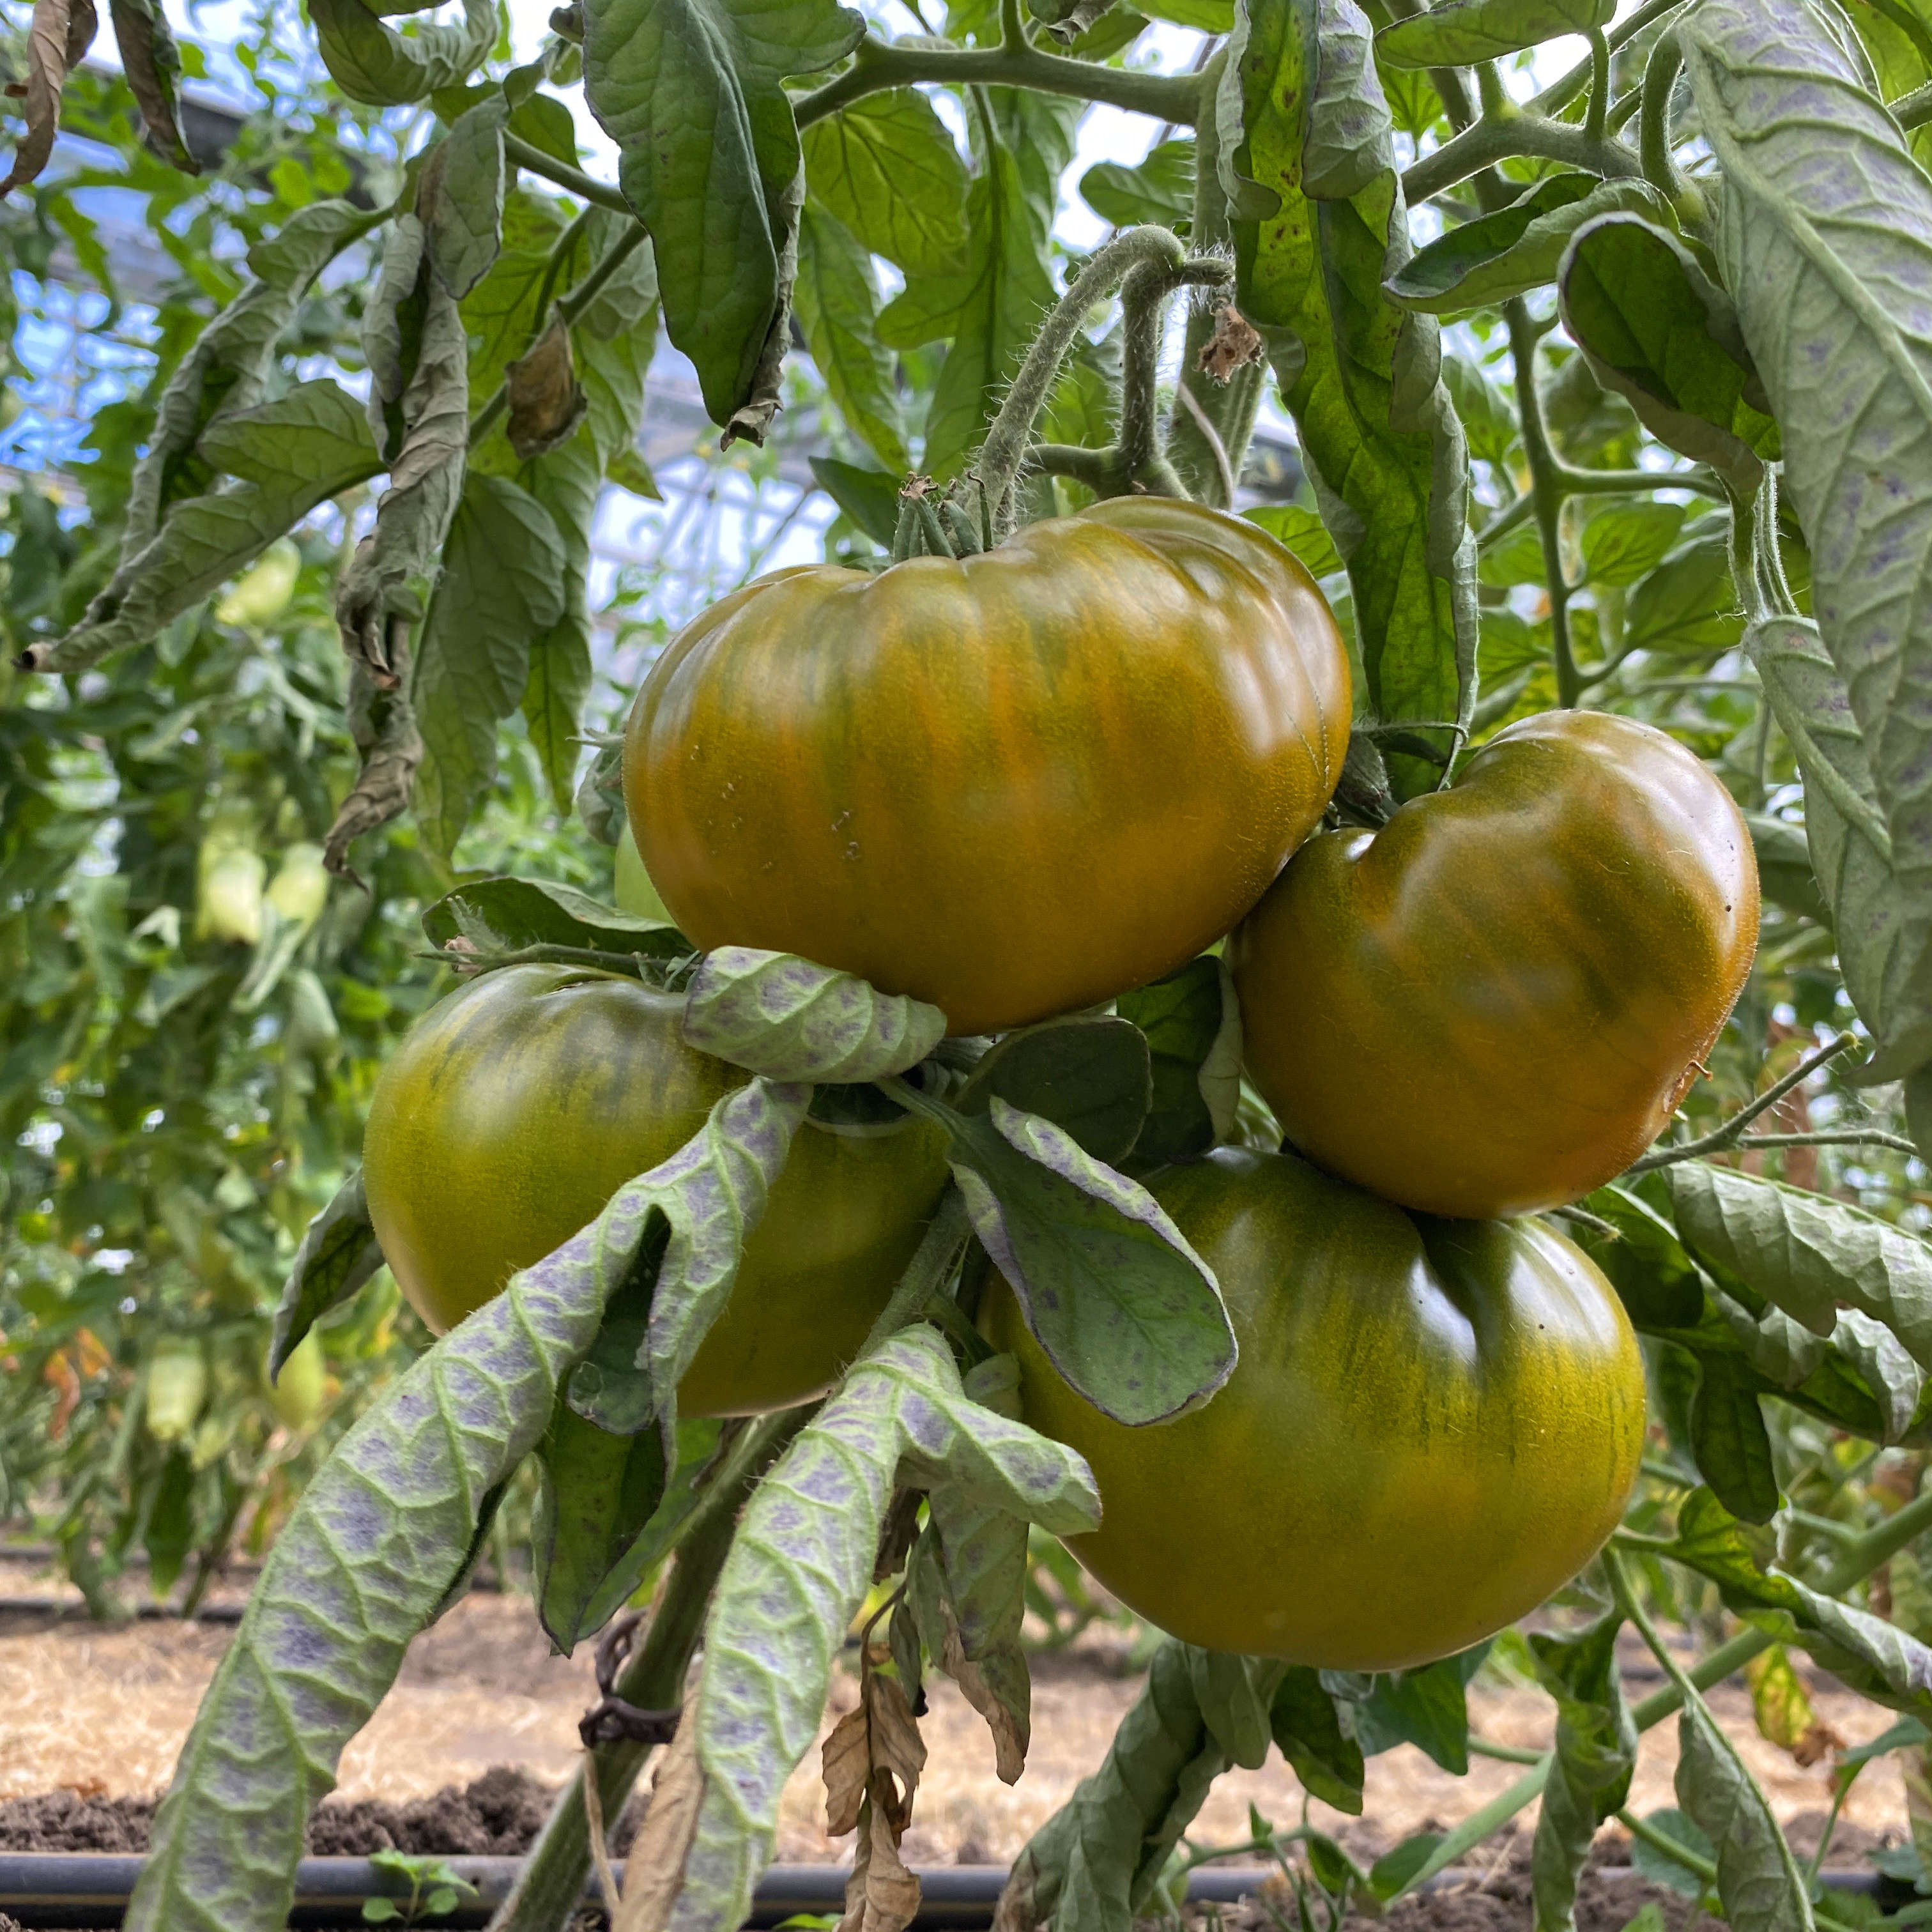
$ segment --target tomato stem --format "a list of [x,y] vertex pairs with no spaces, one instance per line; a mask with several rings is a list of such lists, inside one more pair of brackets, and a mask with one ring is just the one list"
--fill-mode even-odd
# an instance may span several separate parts
[[[1854,1048],[1858,1043],[1854,1034],[1843,1033],[1801,1061],[1785,1076],[1711,1132],[1696,1140],[1652,1150],[1625,1171],[1627,1175],[1636,1175],[1681,1162],[1733,1149],[1744,1140],[1746,1128],[1834,1058]],[[1810,1134],[1752,1136],[1756,1145],[1789,1145],[1853,1144],[1842,1138]],[[1870,1130],[1826,1130],[1826,1135],[1837,1138],[1850,1135],[1862,1142]],[[1885,1136],[1885,1143],[1898,1144],[1898,1136]],[[1902,1143],[1910,1150],[1911,1142]]]

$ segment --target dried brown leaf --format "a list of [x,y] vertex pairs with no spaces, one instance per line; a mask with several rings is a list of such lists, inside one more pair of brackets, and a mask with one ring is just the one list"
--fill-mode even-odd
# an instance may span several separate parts
[[876,1803],[884,1805],[896,1838],[909,1822],[914,1798],[926,1759],[926,1748],[904,1690],[895,1679],[868,1672],[862,1706],[868,1714],[867,1737],[872,1772],[871,1786]]
[[520,460],[530,460],[556,448],[575,434],[588,409],[585,393],[576,379],[570,331],[561,314],[556,314],[528,353],[505,367],[508,409],[507,433],[513,449]]
[[953,1679],[968,1702],[986,1721],[995,1746],[997,1775],[1006,1785],[1016,1784],[1023,1773],[1030,1740],[1030,1727],[1024,1718],[1008,1707],[980,1665],[966,1658],[949,1605],[940,1661],[944,1671]]
[[1232,303],[1223,304],[1216,313],[1214,332],[1201,351],[1198,367],[1214,382],[1225,385],[1240,368],[1264,360],[1264,346],[1262,336]]
[[110,0],[110,15],[125,76],[140,112],[147,145],[154,154],[186,174],[199,175],[200,166],[188,148],[179,130],[176,108],[176,77],[181,69],[178,55],[158,0]]
[[408,808],[416,771],[424,751],[413,710],[399,681],[406,670],[406,626],[397,626],[402,635],[394,647],[400,660],[385,688],[360,662],[352,662],[348,716],[352,736],[362,756],[362,770],[355,785],[343,802],[324,844],[325,864],[332,874],[357,880],[346,854],[356,838],[392,820]]
[[898,1847],[901,1832],[895,1828],[883,1805],[869,1800],[863,1810],[862,1834],[855,1852],[853,1873],[846,1888],[846,1909],[838,1932],[904,1932],[918,1912],[921,1896],[919,1880],[902,1862]]
[[650,1803],[627,1858],[623,1894],[610,1932],[664,1932],[682,1888],[686,1864],[696,1832],[705,1789],[705,1774],[698,1756],[699,1701],[695,1692],[686,1700],[677,1733],[657,1773]]
[[57,132],[62,95],[65,80],[90,46],[98,22],[93,0],[36,0],[27,39],[28,77],[24,87],[10,88],[8,92],[25,97],[26,130],[17,144],[10,171],[0,183],[0,197],[37,178],[47,164]]
[[821,1767],[826,1798],[827,1832],[833,1837],[856,1828],[871,1771],[866,1705],[862,1701],[844,1715],[827,1736],[821,1749]]

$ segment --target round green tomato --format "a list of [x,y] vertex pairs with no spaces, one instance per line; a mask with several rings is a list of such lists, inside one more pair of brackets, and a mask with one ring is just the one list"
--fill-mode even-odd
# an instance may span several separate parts
[[615,852],[614,894],[617,908],[634,917],[672,922],[670,914],[645,868],[632,832],[626,824]]
[[1087,1458],[1102,1501],[1101,1527],[1069,1545],[1102,1585],[1168,1633],[1206,1648],[1355,1671],[1405,1668],[1462,1650],[1526,1614],[1585,1565],[1616,1526],[1636,1476],[1645,1427],[1645,1380],[1635,1335],[1615,1292],[1580,1250],[1537,1222],[1454,1222],[1406,1213],[1288,1156],[1227,1150],[1155,1175],[1150,1191],[1219,1278],[1240,1349],[1231,1379],[1205,1406],[1169,1424],[1131,1429],[1105,1418],[1064,1382],[1027,1330],[1003,1281],[993,1285],[981,1321],[994,1345],[1018,1357],[1024,1419]]
[[1757,936],[1760,892],[1752,845],[1741,814],[1718,778],[1687,749],[1653,727],[1599,712],[1553,712],[1510,726],[1468,759],[1450,788],[1405,803],[1380,830],[1325,832],[1305,845],[1230,942],[1249,1071],[1294,1145],[1323,1166],[1391,1200],[1431,1213],[1473,1217],[1523,1214],[1576,1200],[1622,1170],[1665,1129],[1748,976]]
[[318,1420],[327,1401],[328,1372],[319,1334],[312,1329],[290,1353],[268,1390],[271,1405],[279,1420],[292,1432],[300,1434]]
[[702,949],[730,944],[794,952],[939,1006],[956,1034],[991,1032],[1102,1001],[1173,970],[1220,937],[1252,906],[1323,811],[1339,775],[1349,733],[1350,680],[1343,641],[1315,583],[1288,552],[1252,524],[1184,501],[1128,496],[1024,528],[1004,545],[961,560],[915,558],[875,574],[826,566],[776,573],[727,598],[687,627],[655,663],[632,710],[623,754],[625,800],[644,859],[676,924]]
[[[370,1214],[385,1256],[406,1298],[434,1332],[442,1333],[500,1292],[513,1272],[541,1258],[596,1217],[618,1186],[668,1158],[702,1126],[715,1102],[749,1076],[688,1046],[682,1036],[682,999],[624,976],[528,964],[489,974],[429,1012],[398,1046],[378,1081],[364,1136],[364,1179]],[[731,1298],[700,1346],[680,1388],[680,1408],[691,1415],[757,1413],[820,1394],[856,1353],[920,1240],[946,1179],[945,1136],[936,1127],[909,1120],[870,1132],[802,1126],[762,1217],[748,1238]]]

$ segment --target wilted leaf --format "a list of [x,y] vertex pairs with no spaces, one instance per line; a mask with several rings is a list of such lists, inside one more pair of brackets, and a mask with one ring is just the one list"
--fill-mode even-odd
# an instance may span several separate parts
[[1520,52],[1550,40],[1607,26],[1616,11],[1617,0],[1440,0],[1427,12],[1394,22],[1378,37],[1376,51],[1382,58],[1394,67],[1415,68],[1467,65]]
[[459,84],[487,58],[496,43],[497,30],[494,0],[464,0],[461,25],[418,24],[406,36],[391,28],[361,0],[309,0],[309,15],[316,28],[320,50],[332,78],[351,98],[377,107],[408,104]]
[[508,396],[507,435],[518,458],[526,460],[549,453],[574,435],[588,407],[584,391],[577,381],[569,328],[559,313],[526,354],[506,365],[506,380]]
[[152,152],[185,173],[198,175],[200,166],[183,142],[178,124],[176,88],[181,69],[180,56],[158,0],[110,0],[110,16],[124,75],[141,112],[146,141]]
[[509,113],[508,102],[499,92],[466,110],[424,158],[418,181],[416,208],[424,228],[428,257],[449,295],[460,301],[474,289],[494,263],[500,250],[505,188],[503,132]]
[[304,1231],[276,1310],[269,1358],[270,1375],[276,1376],[320,1317],[355,1295],[383,1264],[383,1257],[369,1217],[358,1166]]
[[26,130],[16,145],[12,166],[0,185],[0,198],[38,178],[50,159],[58,130],[61,101],[65,80],[84,56],[97,29],[98,17],[93,0],[35,0],[26,36],[27,79],[20,91],[25,94]]

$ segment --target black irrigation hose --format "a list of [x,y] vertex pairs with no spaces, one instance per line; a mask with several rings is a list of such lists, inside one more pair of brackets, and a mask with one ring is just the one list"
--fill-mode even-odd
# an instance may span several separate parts
[[[118,1925],[142,1862],[139,1856],[97,1854],[0,1853],[0,1910],[31,1932],[56,1932],[56,1928],[100,1928]],[[396,1886],[365,1858],[304,1858],[298,1870],[292,1928],[362,1925],[362,1904],[371,1896],[394,1895]],[[914,1925],[926,1932],[975,1932],[987,1926],[1007,1874],[1004,1866],[968,1865],[921,1868],[922,1904]],[[768,1928],[796,1914],[842,1911],[848,1868],[826,1864],[775,1866],[759,1883],[748,1926]],[[522,1862],[515,1858],[452,1856],[444,1862],[478,1890],[478,1902],[433,1922],[438,1927],[480,1928],[510,1889]],[[1190,1898],[1228,1904],[1258,1888],[1272,1868],[1246,1866],[1197,1869],[1190,1877]],[[1881,1883],[1876,1874],[1846,1869],[1825,1871],[1822,1882],[1833,1890],[1874,1894]],[[1430,1890],[1468,1881],[1477,1874],[1453,1868],[1430,1882]]]

